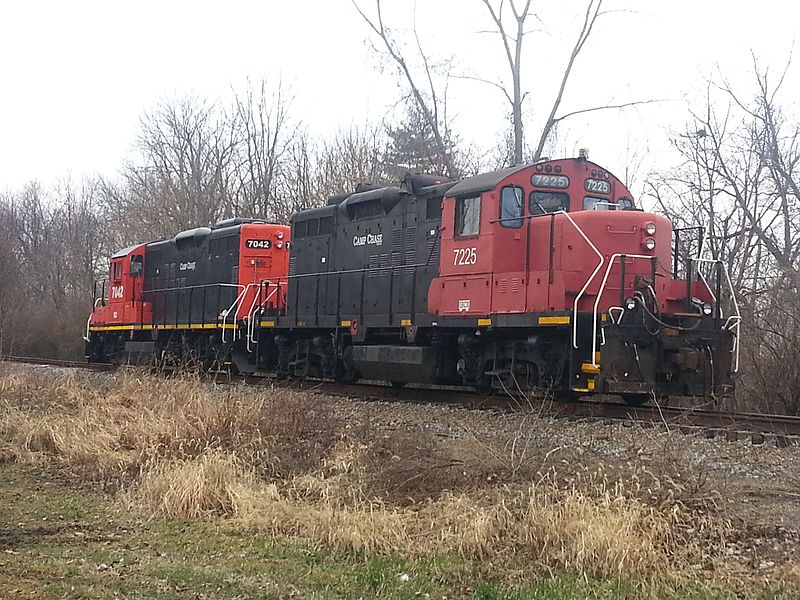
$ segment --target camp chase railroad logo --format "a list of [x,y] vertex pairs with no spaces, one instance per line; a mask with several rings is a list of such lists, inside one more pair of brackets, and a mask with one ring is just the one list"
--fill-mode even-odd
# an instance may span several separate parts
[[376,245],[382,245],[382,233],[377,234],[367,234],[362,236],[356,235],[353,239],[353,246]]

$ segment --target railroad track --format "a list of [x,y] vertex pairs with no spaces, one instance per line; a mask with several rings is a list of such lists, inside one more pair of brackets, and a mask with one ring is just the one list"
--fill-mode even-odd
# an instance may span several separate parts
[[[771,437],[775,444],[780,446],[800,444],[800,417],[784,415],[716,411],[688,407],[652,406],[633,407],[610,401],[590,401],[560,402],[538,398],[525,398],[513,396],[484,396],[458,388],[437,389],[408,387],[399,389],[379,384],[341,384],[318,380],[278,382],[292,389],[342,397],[434,405],[448,405],[470,409],[508,411],[526,410],[543,417],[619,421],[647,426],[658,426],[711,437],[723,436],[731,440],[749,437],[754,444],[765,443]],[[115,370],[115,365],[12,356],[1,356],[0,361],[100,371]],[[242,381],[254,385],[276,385],[275,378],[255,376],[226,376],[214,379],[218,382]]]
[[92,363],[54,359],[45,359],[32,357],[12,356],[0,356],[0,362],[11,362],[35,365],[50,366],[65,368],[71,368],[98,371],[109,371],[114,370],[118,366],[108,363]]

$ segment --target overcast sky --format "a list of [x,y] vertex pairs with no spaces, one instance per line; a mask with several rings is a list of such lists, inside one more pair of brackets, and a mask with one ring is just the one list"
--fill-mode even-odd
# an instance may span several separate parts
[[[399,80],[368,42],[369,33],[349,0],[246,1],[208,2],[195,0],[79,1],[26,0],[2,2],[0,11],[0,190],[15,188],[34,178],[48,185],[60,178],[99,174],[112,177],[132,148],[141,114],[160,100],[192,95],[222,100],[251,78],[282,82],[293,90],[292,114],[315,135],[324,136],[367,119],[380,122],[402,93]],[[566,154],[586,145],[593,159],[621,175],[629,156],[648,156],[643,169],[664,166],[675,158],[666,151],[668,131],[682,129],[687,119],[687,99],[702,99],[705,77],[720,72],[746,93],[752,83],[751,50],[777,74],[783,69],[800,27],[800,3],[788,0],[735,1],[713,0],[604,0],[608,9],[626,9],[603,17],[578,62],[565,96],[564,111],[628,100],[663,99],[667,102],[571,120],[560,129],[559,145]],[[483,32],[491,27],[481,0],[418,0],[415,19],[424,48],[437,62],[453,58],[453,73],[507,81],[507,68],[498,38]],[[542,23],[533,23],[524,54],[523,85],[529,92],[527,104],[529,143],[555,92],[556,76],[563,69],[586,0],[534,1],[533,6]],[[508,109],[502,96],[489,85],[452,79],[448,92],[450,113],[462,137],[488,149],[498,143]],[[414,3],[410,0],[384,0],[387,20],[403,33],[413,25]],[[792,67],[782,97],[787,104],[800,99],[800,64]],[[366,10],[373,7],[373,0],[359,0]]]

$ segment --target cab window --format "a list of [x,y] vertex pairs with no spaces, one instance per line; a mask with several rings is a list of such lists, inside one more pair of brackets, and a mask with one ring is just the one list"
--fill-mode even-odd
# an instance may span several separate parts
[[143,257],[140,255],[133,255],[130,259],[130,275],[135,278],[140,277],[142,273],[143,261]]
[[469,236],[478,234],[480,226],[480,196],[460,198],[456,199],[455,224],[455,236]]
[[116,260],[111,263],[111,279],[118,282],[122,277],[122,260]]
[[500,223],[502,227],[509,228],[518,228],[522,226],[523,222],[524,198],[524,192],[520,187],[514,186],[506,186],[501,190],[500,205]]
[[569,195],[563,192],[543,191],[534,191],[530,193],[529,204],[530,214],[534,216],[553,213],[561,211],[568,211],[569,207]]
[[591,196],[585,196],[583,202],[583,210],[615,210],[617,207],[615,203],[610,202],[608,198],[595,197]]

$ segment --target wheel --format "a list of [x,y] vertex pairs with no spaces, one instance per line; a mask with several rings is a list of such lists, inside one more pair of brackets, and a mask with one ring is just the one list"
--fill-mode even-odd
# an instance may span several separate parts
[[637,393],[633,394],[626,394],[622,395],[623,400],[627,406],[635,407],[642,406],[648,403],[652,399],[652,395],[649,393]]

